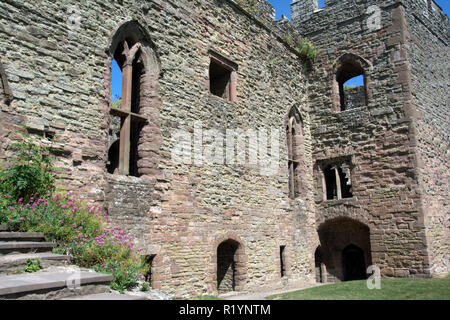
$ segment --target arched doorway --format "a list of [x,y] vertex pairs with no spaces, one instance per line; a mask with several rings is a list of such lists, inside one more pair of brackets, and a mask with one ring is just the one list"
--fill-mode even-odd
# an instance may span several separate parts
[[325,281],[325,273],[321,247],[320,246],[316,249],[315,254],[315,262],[316,282],[318,283],[324,283]]
[[364,255],[364,251],[356,245],[351,244],[344,249],[342,253],[343,273],[344,281],[361,280],[367,278],[366,273],[366,268]]
[[322,280],[324,276],[327,282],[357,280],[366,278],[366,267],[372,264],[370,236],[370,230],[368,226],[354,219],[343,217],[339,217],[325,221],[319,228],[320,252],[316,250],[316,271],[317,269],[317,261],[321,260],[324,266],[321,270]]
[[233,291],[235,291],[236,285],[236,268],[235,257],[239,246],[238,242],[232,240],[228,240],[223,242],[218,246],[217,251],[217,289],[219,293],[223,293]]

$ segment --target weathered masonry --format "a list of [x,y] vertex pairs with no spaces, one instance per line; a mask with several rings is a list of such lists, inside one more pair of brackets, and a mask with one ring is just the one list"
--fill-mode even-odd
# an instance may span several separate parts
[[[292,1],[293,27],[316,44],[321,52],[315,62],[318,71],[313,74],[309,94],[311,133],[316,196],[315,215],[320,245],[316,252],[316,278],[323,282],[365,277],[363,270],[371,264],[378,265],[383,276],[428,276],[441,272],[449,272],[449,219],[448,204],[449,185],[448,166],[449,101],[448,90],[448,71],[438,66],[448,66],[449,56],[448,18],[433,1],[326,1],[324,8],[317,10],[312,1]],[[363,77],[362,85],[351,92],[345,92],[344,83],[355,76]],[[347,269],[349,257],[354,260],[354,275],[349,275]]]
[[[8,0],[0,3],[0,158],[7,158],[5,147],[20,136],[7,134],[18,129],[49,138],[57,153],[62,184],[80,196],[103,205],[114,223],[128,229],[151,261],[152,287],[180,297],[297,285],[303,282],[331,282],[366,278],[368,265],[379,265],[383,276],[425,277],[448,272],[449,259],[448,166],[449,133],[448,82],[449,40],[448,19],[433,1],[328,1],[319,9],[315,0],[297,0],[292,3],[292,21],[274,19],[274,9],[264,0],[257,0],[255,6],[230,0],[181,0],[67,1],[62,5],[47,1]],[[278,144],[270,144],[270,154],[279,154],[274,173],[261,173],[262,155],[251,141],[261,141],[262,133],[278,132]],[[227,130],[246,132],[244,152],[236,143],[236,154],[248,160],[256,153],[259,161],[243,164],[226,160]],[[287,34],[309,38],[320,51],[314,62],[305,60],[285,39]],[[122,101],[113,105],[111,93],[113,60],[122,71]],[[179,141],[173,137],[182,131],[190,138],[187,148],[179,150]],[[361,85],[351,89],[345,84],[356,77],[363,79]],[[174,161],[174,154],[186,161]]]

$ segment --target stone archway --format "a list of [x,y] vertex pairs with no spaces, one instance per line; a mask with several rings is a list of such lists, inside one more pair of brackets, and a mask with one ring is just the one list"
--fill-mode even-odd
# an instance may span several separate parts
[[215,265],[215,290],[219,294],[234,291],[242,291],[245,286],[247,272],[246,263],[246,257],[243,246],[239,241],[228,237],[226,240],[220,241],[218,245],[216,246],[214,263]]
[[223,242],[218,246],[217,251],[217,288],[219,293],[223,293],[233,291],[235,291],[236,283],[236,270],[235,255],[239,245],[238,243],[232,240],[228,240]]
[[365,279],[367,267],[372,264],[371,257],[370,230],[368,226],[356,220],[345,217],[339,217],[325,222],[320,226],[318,231],[319,235],[321,252],[320,257],[325,266],[326,272],[321,276],[327,279],[327,282],[346,281],[350,280]]

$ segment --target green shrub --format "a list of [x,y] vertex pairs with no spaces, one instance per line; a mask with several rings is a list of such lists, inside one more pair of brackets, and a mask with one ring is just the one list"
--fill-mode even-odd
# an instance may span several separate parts
[[16,200],[20,198],[28,199],[36,194],[46,195],[53,191],[55,179],[53,173],[54,169],[52,165],[52,160],[46,147],[38,145],[31,137],[25,137],[23,141],[17,142],[7,148],[12,151],[13,155],[8,165],[0,170],[0,193],[9,195]]
[[301,56],[305,58],[310,60],[314,60],[315,59],[317,55],[317,51],[316,49],[310,40],[306,38],[302,39],[300,38],[297,43],[296,50]]
[[236,0],[237,4],[242,7],[245,8],[246,8],[252,13],[256,13],[258,10],[258,5],[257,0]]
[[117,100],[112,102],[111,104],[111,108],[116,109],[120,109],[122,104],[122,100],[123,99],[119,98]]
[[41,269],[40,260],[38,259],[28,259],[27,262],[26,266],[24,270],[25,272],[32,273],[39,271]]
[[[53,171],[52,160],[48,155],[48,150],[33,143],[31,139],[27,139],[13,145],[14,156],[10,166],[0,171],[0,223],[8,225],[12,230],[24,232],[43,232],[48,240],[56,241],[60,244],[53,252],[69,254],[72,256],[71,262],[81,267],[93,268],[98,271],[114,274],[114,279],[111,284],[112,288],[121,292],[134,286],[148,270],[146,262],[140,255],[140,250],[135,250],[133,240],[120,228],[108,228],[109,219],[100,206],[92,205],[73,199],[71,193],[65,194],[53,194],[55,180]],[[28,261],[25,272],[36,272],[39,266],[35,261]]]
[[78,265],[84,267],[92,267],[99,272],[113,274],[114,280],[111,284],[112,289],[122,292],[134,286],[138,280],[144,278],[143,274],[147,272],[149,267],[145,261],[139,254],[140,250],[135,250],[133,240],[119,227],[111,229],[103,229],[103,232],[94,237],[81,233],[70,246],[70,251],[74,257],[74,262]]
[[297,53],[305,59],[313,60],[316,58],[317,54],[317,50],[310,40],[306,38],[299,37],[295,39],[294,39],[293,35],[288,33],[283,36],[283,40],[289,45],[295,49]]
[[[56,196],[30,198],[28,203],[25,203],[22,197],[16,203],[9,205],[8,209],[0,214],[0,220],[5,222],[14,230],[22,232],[43,232],[49,241],[56,241],[64,243],[71,243],[81,230],[86,234],[94,235],[99,234],[106,224],[100,207],[87,205],[79,202],[76,203],[69,193],[68,195],[57,194]],[[0,195],[0,199],[5,199],[7,196]]]
[[148,292],[151,288],[150,283],[146,282],[144,282],[143,284],[142,282],[141,291],[144,292]]
[[[81,267],[91,268],[100,272],[113,274],[114,278],[111,284],[112,289],[122,292],[134,286],[139,279],[144,279],[143,275],[147,272],[149,267],[140,254],[141,249],[135,249],[133,240],[120,228],[107,228],[109,220],[100,206],[90,206],[74,200],[70,193],[66,195],[59,194],[48,198],[30,198],[29,202],[25,204],[22,199],[11,205],[4,211],[0,213],[0,220],[6,222],[13,230],[25,232],[44,232],[45,236],[50,240],[59,242],[59,247],[55,249],[56,253],[68,254],[72,256],[71,262]],[[4,196],[0,195],[0,199],[8,199]]]
[[108,260],[105,264],[98,266],[98,265],[93,269],[99,272],[111,274],[115,277],[111,284],[111,288],[122,293],[127,290],[135,286],[138,281],[143,278],[142,273],[145,269],[143,264],[139,264],[137,260],[135,264],[130,260],[126,260],[122,262],[112,260]]

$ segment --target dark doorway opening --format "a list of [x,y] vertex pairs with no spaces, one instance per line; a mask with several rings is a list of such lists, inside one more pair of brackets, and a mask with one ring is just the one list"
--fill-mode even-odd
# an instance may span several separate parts
[[108,158],[107,169],[108,173],[113,174],[117,172],[119,165],[119,153],[120,141],[118,138],[110,147],[108,151]]
[[[316,275],[321,276],[323,282],[330,283],[340,281],[356,280],[367,279],[366,272],[368,266],[372,264],[370,233],[370,228],[365,224],[359,221],[346,217],[338,217],[327,221],[321,224],[318,231],[320,243],[320,250],[316,250],[315,254],[316,266]],[[318,269],[321,264],[321,270]]]
[[236,283],[235,275],[236,273],[235,256],[239,245],[236,241],[228,240],[219,245],[217,249],[217,287],[219,293],[224,293],[232,291],[235,291]]
[[156,256],[157,255],[153,254],[145,257],[148,268],[147,272],[144,276],[146,281],[152,286],[153,284],[153,263]]
[[365,261],[364,256],[364,251],[360,248],[354,245],[349,245],[343,250],[342,255],[344,281],[362,280],[367,278],[366,271]]
[[322,268],[323,260],[321,247],[320,246],[316,249],[315,254],[315,262],[316,282],[318,283],[324,283],[324,276]]

